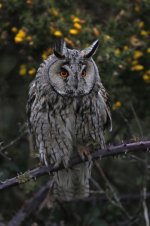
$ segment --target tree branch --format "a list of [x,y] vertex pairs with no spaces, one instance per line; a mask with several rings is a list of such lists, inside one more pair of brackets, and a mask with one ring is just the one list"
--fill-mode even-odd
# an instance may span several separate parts
[[30,198],[25,204],[17,213],[8,223],[7,226],[17,226],[21,225],[24,220],[31,214],[36,210],[36,212],[41,203],[45,198],[48,192],[52,186],[53,184],[53,180],[51,180],[45,185],[37,191],[33,198]]
[[[120,145],[114,146],[108,146],[104,149],[100,150],[95,150],[91,155],[92,160],[94,160],[100,158],[108,157],[127,154],[128,153],[136,153],[140,151],[148,151],[150,148],[150,141],[139,141],[141,142],[128,143],[124,143]],[[64,169],[64,166],[61,165],[57,167],[51,166],[44,166],[36,168],[32,170],[28,171],[23,174],[18,175],[18,176],[7,180],[3,182],[0,182],[0,190],[6,189],[6,188],[14,186],[20,183],[24,183],[33,178],[36,178],[42,176],[46,174],[49,174],[56,171]],[[82,162],[85,162],[89,160],[86,157],[83,161],[80,157],[76,157],[70,162],[69,167],[71,167]]]

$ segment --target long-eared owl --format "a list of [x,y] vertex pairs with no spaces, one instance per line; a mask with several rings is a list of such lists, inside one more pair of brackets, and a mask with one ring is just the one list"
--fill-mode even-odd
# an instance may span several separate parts
[[30,86],[27,108],[29,127],[35,141],[36,147],[39,152],[40,160],[46,165],[51,164],[57,166],[62,163],[65,167],[65,169],[54,173],[54,194],[56,198],[67,201],[78,198],[83,198],[89,196],[89,180],[91,173],[92,161],[88,161],[69,168],[68,165],[71,159],[78,154],[83,158],[86,154],[89,158],[91,150],[92,152],[91,143],[98,144],[100,148],[104,148],[105,144],[104,137],[104,130],[107,125],[111,126],[111,117],[108,105],[108,96],[102,84],[96,64],[92,58],[99,44],[97,39],[90,47],[83,50],[70,49],[66,47],[65,41],[60,41],[54,48],[53,54],[41,64],[37,72],[37,74]]

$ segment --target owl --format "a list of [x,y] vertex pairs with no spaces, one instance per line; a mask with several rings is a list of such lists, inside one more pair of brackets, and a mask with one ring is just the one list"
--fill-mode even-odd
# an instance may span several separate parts
[[[91,174],[92,162],[90,159],[90,155],[92,151],[92,144],[97,144],[101,148],[105,148],[104,130],[107,126],[111,126],[111,117],[108,105],[108,96],[103,85],[102,85],[97,66],[92,57],[98,48],[99,42],[97,39],[91,46],[83,50],[71,49],[67,48],[65,42],[61,40],[60,42],[55,45],[53,53],[40,66],[35,77],[30,86],[27,106],[28,124],[39,153],[40,161],[46,165],[50,164],[55,166],[64,165],[64,169],[54,173],[54,188],[53,190],[55,198],[66,201],[85,198],[89,195],[89,181]],[[80,158],[88,157],[89,161],[81,163],[70,168],[68,167],[70,160],[78,155],[82,157]]]

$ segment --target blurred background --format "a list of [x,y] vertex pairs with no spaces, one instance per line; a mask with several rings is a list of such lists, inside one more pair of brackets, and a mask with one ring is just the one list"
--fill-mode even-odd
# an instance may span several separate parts
[[[100,39],[100,46],[94,58],[99,68],[101,79],[110,96],[111,108],[113,123],[113,131],[106,134],[107,144],[118,144],[123,141],[130,142],[150,139],[150,133],[150,12],[150,0],[108,0],[94,1],[90,0],[80,1],[66,0],[62,1],[48,0],[0,0],[0,125],[0,181],[3,181],[25,171],[37,167],[39,163],[37,155],[33,150],[30,138],[24,131],[24,125],[26,121],[26,106],[29,84],[34,78],[39,65],[53,52],[53,44],[58,39],[63,37],[69,47],[82,49],[88,46],[96,39]],[[138,226],[149,225],[145,219],[145,210],[141,194],[145,188],[150,198],[149,165],[149,155],[141,154],[137,156],[128,155],[123,157],[102,159],[98,167],[93,168],[93,181],[91,181],[91,196],[89,200],[69,203],[57,203],[52,201],[52,197],[49,193],[35,211],[20,225],[29,225],[36,226],[47,225],[106,226],[136,225]],[[35,181],[31,181],[16,187],[7,189],[0,192],[0,222],[6,224],[26,202],[29,198],[33,197],[36,191],[47,182],[50,176],[45,176]],[[150,208],[149,200],[145,208]]]

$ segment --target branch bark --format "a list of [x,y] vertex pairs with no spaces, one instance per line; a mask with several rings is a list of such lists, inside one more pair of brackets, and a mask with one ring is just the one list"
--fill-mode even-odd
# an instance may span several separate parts
[[[140,151],[148,151],[150,148],[150,140],[148,141],[142,141],[131,143],[125,143],[115,146],[108,146],[104,149],[100,150],[95,150],[91,155],[92,160],[98,159],[99,158],[103,158],[120,155],[125,155],[128,153],[134,153],[134,154]],[[9,179],[3,182],[0,182],[0,190],[1,190],[14,186],[19,185],[17,184],[25,182],[33,178],[37,178],[42,176],[46,174],[48,174],[64,169],[64,166],[61,165],[57,167],[51,166],[44,166],[36,168],[22,174],[22,177],[24,174],[28,174],[28,177],[26,177],[25,181],[22,182],[19,178],[19,176]],[[80,157],[76,157],[70,162],[69,167],[71,167],[82,162],[85,162],[89,160],[86,157],[83,161]]]

